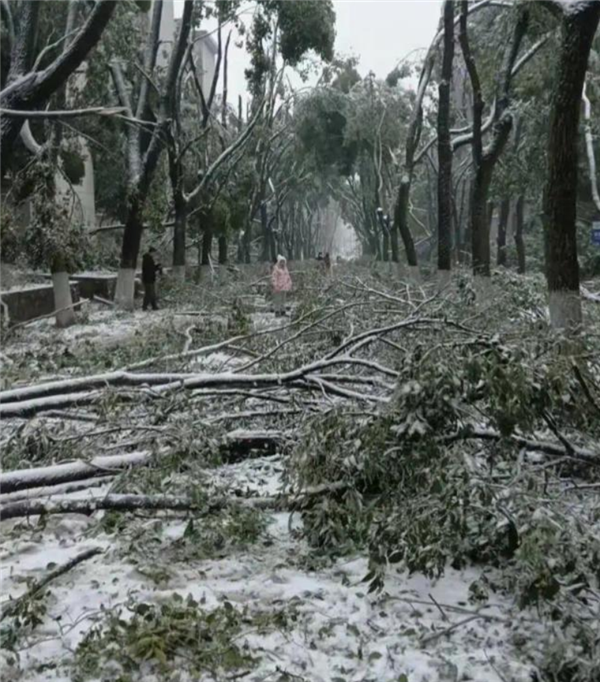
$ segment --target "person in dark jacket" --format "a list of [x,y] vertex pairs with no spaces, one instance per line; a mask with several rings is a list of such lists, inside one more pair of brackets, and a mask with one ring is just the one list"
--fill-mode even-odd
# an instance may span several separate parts
[[156,252],[155,248],[151,246],[143,256],[142,263],[142,280],[144,288],[143,310],[146,311],[150,304],[153,310],[157,310],[156,281],[156,272],[162,272],[162,266],[156,263],[154,259]]

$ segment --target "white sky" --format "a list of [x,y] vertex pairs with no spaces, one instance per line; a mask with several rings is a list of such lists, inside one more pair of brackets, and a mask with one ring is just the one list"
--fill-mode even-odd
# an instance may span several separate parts
[[[441,10],[441,0],[334,0],[336,16],[336,53],[341,56],[355,56],[359,58],[358,70],[363,77],[371,70],[380,78],[384,78],[407,54],[419,48],[427,48],[436,32]],[[233,104],[239,94],[245,95],[244,71],[248,63],[246,52],[234,47],[232,38],[229,60],[229,100]],[[182,0],[175,0],[175,16],[180,16],[183,4]],[[206,28],[210,31],[214,26],[207,23]]]

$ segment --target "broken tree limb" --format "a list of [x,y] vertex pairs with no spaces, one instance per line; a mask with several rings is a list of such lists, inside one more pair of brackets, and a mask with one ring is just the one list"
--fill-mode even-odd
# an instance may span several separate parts
[[12,493],[5,493],[2,490],[1,503],[5,504],[24,501],[34,499],[48,498],[54,495],[62,495],[104,485],[110,482],[118,472],[116,470],[114,474],[104,475],[88,480],[78,481],[59,484],[52,486],[46,486],[35,488],[29,488],[25,490]]
[[88,462],[81,461],[55,465],[51,466],[4,472],[0,476],[0,489],[4,494],[32,488],[54,485],[104,476],[108,473],[115,472],[149,461],[152,455],[146,451],[141,451],[115,456],[105,456],[93,458]]
[[[150,464],[158,456],[147,450],[141,450],[132,453],[94,457],[88,461],[79,461],[0,473],[0,490],[5,494],[35,488],[51,486],[116,474],[127,468]],[[291,434],[284,431],[255,431],[238,429],[230,432],[224,439],[219,448],[224,460],[228,462],[230,457],[241,459],[243,455],[255,450],[263,451],[267,449],[273,451],[282,445]]]
[[196,373],[170,373],[136,374],[124,371],[117,371],[93,375],[47,382],[35,385],[0,391],[0,404],[29,400],[40,397],[72,393],[78,390],[87,391],[98,387],[115,386],[159,385],[196,377]]
[[93,107],[84,109],[62,110],[53,111],[45,110],[19,110],[0,108],[0,115],[9,117],[29,119],[63,119],[90,116],[96,115],[99,116],[114,116],[122,114],[126,112],[125,107],[113,107],[109,108],[103,107]]
[[71,570],[78,565],[87,560],[103,552],[103,549],[99,547],[94,547],[81,552],[61,566],[58,566],[52,570],[43,578],[35,582],[31,588],[23,595],[13,600],[9,600],[3,604],[1,608],[0,621],[15,614],[23,603],[35,596],[51,582]]
[[570,444],[570,449],[563,444],[558,444],[546,441],[537,441],[514,434],[510,436],[506,437],[496,431],[485,429],[475,429],[440,438],[441,441],[447,444],[464,440],[483,440],[494,441],[507,440],[516,444],[528,451],[539,452],[555,457],[567,458],[582,462],[592,466],[600,466],[600,452],[596,452]]
[[90,515],[97,511],[106,510],[124,511],[147,510],[166,510],[191,511],[200,509],[197,504],[186,499],[172,496],[155,496],[110,494],[102,497],[86,499],[74,499],[70,498],[45,500],[29,500],[5,505],[0,508],[0,521],[44,514],[66,514],[73,513],[77,514]]
[[[324,369],[338,365],[365,367],[392,377],[397,377],[396,371],[370,360],[345,356],[336,356],[339,349],[332,356],[306,364],[293,370],[284,373],[238,374],[231,372],[216,374],[201,373],[193,374],[137,374],[121,371],[52,382],[0,392],[0,417],[27,417],[51,409],[59,409],[75,405],[86,405],[98,400],[103,394],[101,390],[90,390],[96,387],[117,386],[147,386],[152,388],[142,390],[143,394],[151,398],[156,398],[182,389],[219,388],[266,388],[283,386],[302,388],[318,379],[317,373]],[[348,398],[359,397],[345,392],[330,381],[320,382],[326,390]],[[395,329],[405,325],[399,323],[391,327]],[[392,328],[386,328],[376,333],[385,333]],[[368,400],[377,400],[377,396],[368,396]],[[350,381],[353,376],[348,376],[341,381]],[[364,335],[358,335],[354,340],[360,337],[364,340]]]

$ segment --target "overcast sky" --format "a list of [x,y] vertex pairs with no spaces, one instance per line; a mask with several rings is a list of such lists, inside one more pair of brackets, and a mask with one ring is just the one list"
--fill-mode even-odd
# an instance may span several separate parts
[[[441,0],[334,0],[336,16],[336,53],[342,56],[355,56],[359,58],[359,72],[364,76],[371,70],[380,78],[385,77],[401,59],[416,49],[428,47],[437,29],[441,8]],[[244,70],[247,66],[247,56],[244,51],[232,48],[229,59],[230,101],[245,93]],[[175,15],[180,16],[182,0],[175,0]],[[212,25],[205,27],[211,29]]]

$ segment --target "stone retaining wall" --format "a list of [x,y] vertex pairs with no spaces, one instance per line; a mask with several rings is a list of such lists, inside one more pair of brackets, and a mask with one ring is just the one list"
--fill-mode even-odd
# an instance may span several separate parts
[[[2,309],[4,314],[4,304],[8,311],[11,325],[33,319],[44,315],[53,313],[55,309],[53,289],[51,284],[36,284],[24,286],[6,291],[0,291],[0,298],[3,303]],[[79,286],[77,282],[71,282],[72,303],[79,302]]]

